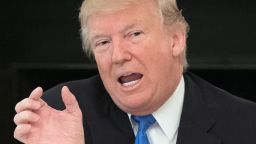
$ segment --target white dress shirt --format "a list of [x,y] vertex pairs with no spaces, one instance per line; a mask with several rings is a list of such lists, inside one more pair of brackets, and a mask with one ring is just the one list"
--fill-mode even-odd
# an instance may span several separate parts
[[[176,144],[178,132],[178,129],[183,105],[185,88],[184,82],[184,78],[182,77],[176,89],[172,95],[158,110],[153,113],[152,114],[156,120],[156,121],[153,125],[148,128],[147,133],[148,139],[150,143],[151,144]],[[134,133],[136,136],[138,129],[138,127],[137,123],[132,120],[131,119],[131,114],[128,114],[133,128]]]

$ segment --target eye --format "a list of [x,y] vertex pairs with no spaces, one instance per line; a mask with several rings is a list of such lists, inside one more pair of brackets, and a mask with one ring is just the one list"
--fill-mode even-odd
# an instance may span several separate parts
[[136,31],[131,33],[131,37],[136,37],[141,35],[143,33],[139,31]]
[[101,40],[97,42],[96,41],[95,47],[99,46],[103,46],[109,44],[111,42],[107,40]]
[[141,41],[142,39],[143,41],[143,32],[141,31],[133,31],[127,34],[129,35],[127,36],[130,41],[136,43]]
[[105,38],[107,39],[103,38],[105,39],[100,39],[95,41],[93,46],[94,52],[98,52],[96,53],[100,52],[103,52],[107,50],[108,50],[109,47],[111,43],[111,39]]

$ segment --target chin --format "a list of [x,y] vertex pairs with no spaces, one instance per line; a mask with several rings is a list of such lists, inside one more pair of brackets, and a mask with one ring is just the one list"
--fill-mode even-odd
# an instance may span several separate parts
[[117,101],[114,100],[116,104],[120,108],[124,111],[128,113],[132,113],[133,114],[146,108],[149,103],[149,98],[142,97],[141,95],[135,95],[137,94],[130,96],[124,96],[123,99],[120,99]]

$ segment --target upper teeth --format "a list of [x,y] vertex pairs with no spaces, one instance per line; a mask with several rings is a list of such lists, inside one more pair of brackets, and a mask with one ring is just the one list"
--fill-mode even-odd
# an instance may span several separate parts
[[134,73],[127,73],[122,75],[123,76],[128,76]]

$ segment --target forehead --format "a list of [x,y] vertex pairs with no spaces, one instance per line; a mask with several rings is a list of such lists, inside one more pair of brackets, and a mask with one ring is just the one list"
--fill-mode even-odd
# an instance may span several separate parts
[[129,28],[137,26],[149,26],[156,22],[157,22],[161,21],[160,16],[156,7],[155,3],[150,2],[152,3],[137,3],[126,7],[121,9],[110,11],[102,11],[96,12],[89,17],[87,25],[89,29],[89,35],[95,34],[96,33],[100,33],[103,31],[111,31],[119,29]]

